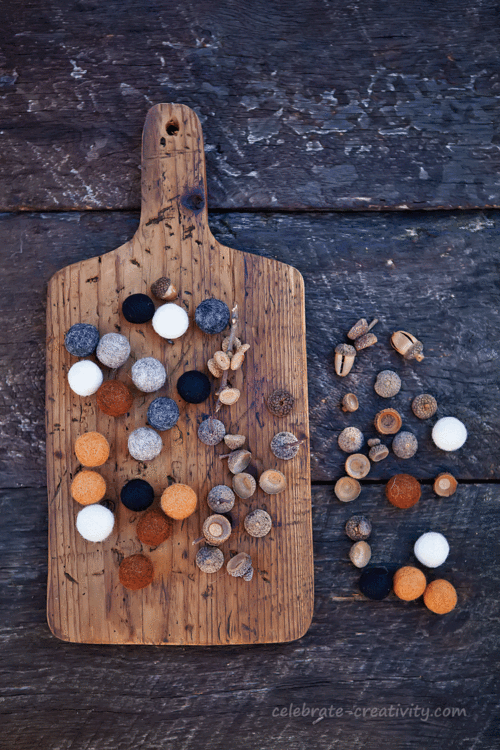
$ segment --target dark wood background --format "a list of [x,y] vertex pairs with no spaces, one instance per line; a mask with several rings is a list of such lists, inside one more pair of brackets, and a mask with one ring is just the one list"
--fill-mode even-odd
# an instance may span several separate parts
[[[498,748],[499,574],[499,289],[500,199],[499,158],[499,15],[495,2],[340,3],[336,0],[142,3],[132,0],[99,4],[93,0],[9,3],[3,0],[0,69],[0,250],[3,271],[0,301],[0,609],[0,748],[38,750],[195,749],[366,748],[488,750]],[[217,648],[96,647],[61,643],[49,633],[45,617],[47,534],[44,441],[45,294],[48,277],[65,264],[111,250],[131,237],[138,223],[140,134],[147,108],[160,101],[178,101],[193,107],[201,118],[206,143],[211,228],[222,243],[297,265],[306,280],[315,558],[315,614],[311,628],[301,640],[276,646]],[[353,511],[371,516],[373,559],[393,567],[412,562],[411,545],[423,530],[441,530],[450,540],[451,556],[435,574],[450,578],[459,592],[458,609],[443,618],[430,614],[420,602],[369,602],[359,594],[343,525]],[[332,493],[345,457],[336,448],[337,433],[347,424],[358,424],[369,437],[373,415],[383,405],[372,389],[376,372],[391,366],[400,372],[404,387],[395,402],[421,443],[417,459],[405,462],[390,458],[373,469],[358,500],[346,507]],[[454,414],[468,424],[469,440],[460,452],[447,456],[432,447],[429,425],[416,421],[409,407],[412,396],[426,390],[438,397],[441,415]],[[359,316],[379,317],[379,345],[361,355],[346,382],[334,376],[332,350]],[[384,481],[401,469],[413,473],[425,483],[421,502],[406,513],[390,507],[384,497]],[[407,364],[389,347],[389,334],[399,327],[417,333],[425,343],[426,360]],[[431,478],[447,468],[462,480],[454,498],[437,500],[431,490]],[[337,406],[348,387],[360,396],[361,411],[348,417]],[[305,713],[314,708],[337,714],[318,720]]]

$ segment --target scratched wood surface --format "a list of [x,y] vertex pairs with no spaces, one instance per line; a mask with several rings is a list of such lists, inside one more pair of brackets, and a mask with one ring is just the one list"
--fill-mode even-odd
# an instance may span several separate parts
[[471,3],[466,0],[417,0],[411,3],[297,1],[227,0],[172,0],[146,4],[138,0],[99,4],[92,0],[53,0],[49,5],[32,0],[1,1],[0,128],[3,143],[0,171],[0,207],[5,209],[140,208],[140,132],[148,107],[162,101],[180,101],[194,108],[203,123],[208,152],[209,195],[211,208],[415,208],[500,206],[498,31],[497,4],[492,0]]
[[[307,386],[303,281],[299,272],[286,264],[226,248],[215,240],[208,229],[202,132],[197,118],[188,107],[164,104],[150,109],[144,129],[141,224],[131,240],[114,251],[67,266],[49,279],[47,305],[47,370],[46,387],[47,477],[49,501],[49,572],[47,610],[50,628],[60,639],[88,643],[219,644],[280,642],[300,638],[312,622],[313,590],[309,457],[307,445],[293,461],[276,460],[268,447],[274,434],[285,429],[308,441]],[[245,551],[251,555],[255,572],[251,582],[229,576],[225,570],[209,576],[196,567],[194,540],[200,536],[203,522],[211,513],[205,501],[211,487],[232,482],[231,474],[220,456],[227,452],[226,445],[206,446],[196,436],[199,423],[215,412],[215,386],[208,402],[188,406],[177,394],[175,384],[182,373],[191,370],[207,371],[206,362],[221,345],[222,337],[203,334],[194,323],[194,311],[199,303],[213,296],[239,308],[238,336],[251,345],[243,366],[229,381],[242,392],[238,403],[219,412],[228,432],[246,434],[256,477],[269,468],[279,469],[286,475],[287,489],[278,495],[266,495],[260,488],[246,501],[238,499],[232,512],[234,530],[222,547],[226,564],[232,555]],[[97,410],[95,395],[84,399],[70,391],[66,376],[75,359],[64,349],[64,335],[77,322],[96,324],[101,334],[119,331],[131,342],[131,361],[105,376],[129,382],[131,362],[151,355],[166,364],[167,384],[150,396],[137,391],[131,412],[116,420]],[[111,458],[98,470],[107,483],[106,499],[114,502],[116,517],[114,532],[101,544],[86,542],[75,529],[75,519],[81,507],[71,498],[70,485],[80,467],[73,450],[77,436],[94,429],[108,437],[111,444]],[[191,486],[198,496],[198,510],[182,522],[175,522],[172,537],[154,549],[143,548],[136,535],[137,513],[132,513],[118,501],[122,485],[138,476],[152,484],[157,499],[172,480]],[[131,293],[148,293],[152,283],[161,276],[169,276],[179,291],[179,303],[187,309],[191,324],[185,335],[171,343],[157,336],[150,324],[137,326],[126,322],[120,306]],[[127,441],[131,431],[147,424],[147,408],[154,398],[167,395],[178,402],[181,417],[174,428],[161,434],[163,445],[161,456],[147,463],[135,461],[128,452]],[[153,584],[137,592],[126,590],[117,579],[120,560],[141,550],[151,558],[155,571]],[[276,387],[291,389],[297,404],[287,418],[272,417],[265,405],[265,397]],[[270,513],[274,527],[266,538],[256,539],[246,533],[242,522],[249,511],[261,507]]]

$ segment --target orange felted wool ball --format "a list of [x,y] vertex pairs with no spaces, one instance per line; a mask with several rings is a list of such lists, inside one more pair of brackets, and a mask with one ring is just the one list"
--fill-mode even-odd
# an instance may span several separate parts
[[424,593],[424,603],[428,609],[437,614],[445,614],[451,611],[455,608],[457,601],[457,594],[453,585],[444,579],[437,579],[428,585]]
[[183,484],[173,484],[165,489],[161,497],[161,507],[165,514],[171,518],[177,520],[181,520],[188,517],[196,510],[197,504],[197,495],[191,487]]
[[81,470],[75,477],[71,485],[71,494],[74,499],[82,505],[88,505],[99,502],[104,497],[106,490],[106,484],[104,479],[101,475],[94,471],[86,470]]
[[119,380],[108,380],[101,385],[97,392],[97,404],[100,410],[108,416],[117,417],[121,416],[129,412],[133,404],[133,395],[127,386]]
[[98,432],[88,432],[79,436],[75,443],[75,453],[77,458],[84,467],[96,467],[100,466],[106,462],[109,456],[110,448],[109,444],[106,438]]
[[398,508],[407,509],[413,506],[419,501],[421,494],[421,487],[417,479],[410,475],[406,474],[399,474],[392,477],[386,485],[386,495],[390,503]]
[[397,597],[405,601],[410,601],[418,598],[424,593],[427,583],[424,573],[418,568],[411,566],[405,566],[396,571],[393,580],[393,590]]

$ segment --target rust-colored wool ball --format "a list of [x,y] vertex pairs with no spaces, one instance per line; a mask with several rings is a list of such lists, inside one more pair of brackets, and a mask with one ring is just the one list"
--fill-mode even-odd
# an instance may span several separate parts
[[137,524],[136,530],[138,538],[142,543],[154,547],[158,546],[170,536],[172,531],[172,520],[166,517],[164,513],[158,509],[150,509],[140,519]]
[[79,436],[75,442],[75,454],[79,462],[86,467],[97,467],[103,465],[108,459],[110,451],[110,447],[106,438],[98,432],[88,432]]
[[123,382],[116,380],[108,380],[101,385],[97,392],[97,404],[100,410],[108,416],[117,417],[124,415],[131,409],[133,402],[133,396],[129,388]]
[[197,506],[197,495],[191,487],[183,484],[173,484],[165,489],[161,497],[161,506],[166,515],[175,520],[181,520],[191,515],[195,510]]
[[448,613],[454,609],[457,603],[457,594],[453,585],[444,579],[437,579],[428,585],[424,593],[424,602],[427,608],[437,614],[444,614]]
[[154,568],[150,559],[142,554],[136,554],[123,559],[119,568],[119,579],[122,585],[128,589],[136,591],[147,586],[153,581],[154,575]]
[[421,494],[421,487],[419,482],[413,476],[406,474],[397,474],[390,479],[386,486],[386,495],[390,503],[396,507],[404,509],[408,509],[414,505],[419,501]]
[[75,501],[83,505],[88,505],[99,502],[104,496],[106,492],[106,484],[104,478],[96,472],[84,469],[77,474],[73,480],[71,486],[71,494]]
[[411,601],[421,596],[425,591],[427,583],[424,573],[418,568],[411,566],[405,566],[396,571],[393,580],[393,590],[397,597],[405,601]]

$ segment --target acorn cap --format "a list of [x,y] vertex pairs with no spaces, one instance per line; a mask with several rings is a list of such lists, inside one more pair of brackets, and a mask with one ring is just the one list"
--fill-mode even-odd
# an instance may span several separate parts
[[208,517],[203,523],[202,532],[205,537],[210,544],[219,545],[225,542],[229,537],[231,533],[231,525],[229,521],[224,515],[215,514]]
[[341,478],[336,482],[334,490],[336,497],[342,502],[350,502],[356,499],[359,495],[361,491],[361,485],[357,480],[350,476],[346,476]]
[[228,468],[233,474],[237,474],[242,472],[246,469],[249,464],[251,460],[252,456],[251,452],[245,449],[239,449],[232,452],[228,457]]
[[389,450],[387,446],[383,444],[379,443],[371,447],[369,453],[369,459],[373,462],[378,462],[386,458],[389,454]]
[[341,450],[347,453],[357,453],[364,444],[364,437],[362,432],[357,427],[347,427],[338,435],[338,444]]
[[413,399],[411,407],[414,414],[420,419],[427,419],[433,416],[437,410],[437,401],[431,394],[422,394],[417,396]]
[[244,445],[246,438],[244,435],[240,435],[238,434],[234,435],[230,434],[225,434],[224,441],[230,450],[236,450]]
[[381,434],[396,434],[401,429],[402,423],[402,419],[398,411],[391,408],[387,408],[377,413],[374,420],[374,425],[377,431]]
[[345,468],[348,475],[356,479],[361,479],[367,476],[370,470],[371,466],[369,459],[364,454],[356,453],[358,454],[353,454],[348,457],[345,463]]
[[256,479],[250,474],[244,472],[234,475],[232,484],[235,494],[242,499],[248,499],[253,495],[256,489]]
[[448,473],[443,473],[438,475],[434,482],[433,488],[435,493],[439,496],[444,497],[448,497],[454,494],[456,490],[458,485],[457,481],[454,476]]
[[226,566],[227,572],[234,577],[242,577],[246,580],[251,580],[253,573],[252,561],[250,555],[244,552],[240,552],[229,560]]
[[216,547],[204,546],[197,551],[195,561],[197,565],[203,572],[212,573],[216,572],[224,565],[224,556],[222,551]]
[[347,337],[352,340],[354,340],[367,333],[368,333],[368,324],[366,319],[362,318],[355,323],[352,327],[347,334]]
[[285,476],[279,471],[270,468],[262,473],[259,479],[259,485],[264,492],[274,495],[282,491],[286,488],[287,484]]
[[259,538],[267,535],[270,531],[272,527],[272,520],[269,514],[264,509],[255,509],[246,516],[244,520],[244,525],[245,529],[251,536]]
[[392,449],[396,456],[402,459],[408,459],[414,456],[418,449],[418,441],[414,434],[407,431],[402,431],[395,436],[392,442]]
[[391,370],[384,370],[378,373],[374,387],[375,392],[380,396],[384,398],[390,398],[398,394],[401,388],[401,380],[398,374]]
[[345,394],[342,400],[342,410],[348,412],[352,412],[356,411],[359,407],[359,403],[358,399],[356,395],[352,393],[347,393],[349,394]]
[[207,503],[211,509],[218,513],[227,513],[234,507],[235,499],[235,494],[231,488],[225,485],[217,485],[210,490],[207,497]]
[[378,340],[376,336],[372,333],[366,333],[355,340],[355,344],[354,344],[356,351],[359,351],[367,348],[375,344]]
[[241,395],[239,389],[235,388],[227,387],[220,392],[219,397],[220,402],[226,405],[231,405],[237,402]]
[[167,301],[171,301],[175,299],[178,295],[177,291],[175,287],[171,282],[170,278],[165,277],[161,277],[151,285],[151,291],[153,295],[160,299]]

